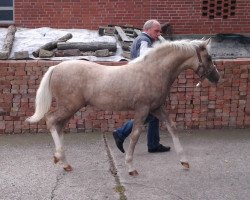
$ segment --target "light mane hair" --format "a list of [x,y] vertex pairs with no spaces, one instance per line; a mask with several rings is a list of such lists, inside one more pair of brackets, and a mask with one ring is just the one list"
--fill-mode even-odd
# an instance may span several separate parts
[[143,55],[129,62],[130,63],[140,62],[140,61],[144,60],[146,56],[156,51],[160,51],[164,49],[166,49],[169,51],[174,51],[191,52],[195,53],[197,48],[198,48],[202,46],[206,47],[202,44],[204,44],[204,40],[191,40],[183,39],[185,40],[167,41],[161,42],[156,42],[153,46],[153,48],[152,48]]

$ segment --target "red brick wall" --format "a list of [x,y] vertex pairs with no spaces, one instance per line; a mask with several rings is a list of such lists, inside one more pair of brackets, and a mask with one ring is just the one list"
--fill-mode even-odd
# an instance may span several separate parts
[[[109,0],[105,1],[89,0],[42,0],[44,1],[36,0],[29,1],[27,0],[15,0],[15,23],[17,26],[33,28],[47,26],[57,28],[75,28],[98,29],[99,26],[111,24],[122,25],[130,24],[140,28],[147,19],[156,18],[162,23],[168,22],[172,24],[174,34],[206,34],[229,33],[250,33],[250,0],[237,0],[234,14],[223,20],[223,16],[216,16],[212,19],[207,16],[203,16],[204,2],[208,2],[205,5],[215,4],[213,8],[217,8],[219,5],[217,0],[159,0]],[[230,4],[231,0],[221,0],[222,4],[227,2]],[[222,10],[227,9],[222,6]],[[216,9],[212,12],[217,12]],[[228,13],[231,13],[230,8]]]
[[[238,59],[236,60],[224,60],[216,61],[219,70],[222,76],[223,82],[216,86],[208,84],[208,82],[203,82],[203,86],[199,88],[194,87],[198,80],[196,75],[190,70],[181,73],[171,89],[170,105],[168,107],[172,119],[177,122],[178,129],[195,128],[241,128],[250,127],[250,116],[245,112],[250,110],[250,59]],[[35,61],[0,61],[0,134],[6,133],[47,132],[44,120],[36,124],[28,124],[23,121],[28,117],[32,115],[34,111],[35,94],[41,78],[48,67],[56,64],[58,62],[37,60]],[[112,131],[128,119],[133,117],[133,112],[120,112],[102,111],[91,108],[85,108],[75,114],[67,126],[67,132],[79,132],[100,130],[103,131]],[[107,63],[110,65],[118,65],[121,63]]]

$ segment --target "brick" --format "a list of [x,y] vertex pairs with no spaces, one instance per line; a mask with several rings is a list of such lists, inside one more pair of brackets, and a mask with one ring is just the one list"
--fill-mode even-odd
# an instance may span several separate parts
[[[111,20],[113,24],[132,24],[137,27],[141,27],[146,18],[157,18],[163,21],[168,18],[175,29],[175,33],[178,34],[183,33],[187,34],[200,33],[206,33],[206,34],[222,32],[234,32],[231,30],[236,30],[243,33],[249,32],[248,21],[243,19],[246,18],[249,8],[249,4],[245,3],[247,0],[237,3],[237,7],[243,7],[244,9],[239,12],[234,18],[238,23],[232,23],[228,24],[227,20],[216,21],[212,24],[209,18],[201,16],[200,11],[200,4],[197,0],[193,3],[177,0],[176,3],[171,2],[166,5],[166,1],[157,1],[153,6],[151,1],[144,1],[143,3],[135,1],[128,1],[125,5],[124,1],[107,1],[96,4],[95,2],[87,3],[86,1],[80,0],[78,5],[85,5],[76,7],[74,3],[67,3],[70,1],[64,1],[64,3],[60,4],[59,9],[65,9],[63,15],[54,12],[53,4],[49,5],[47,1],[39,2],[39,6],[35,11],[33,8],[32,2],[27,2],[23,3],[16,2],[15,11],[15,22],[17,26],[32,27],[50,26],[50,19],[53,18],[53,27],[70,28],[82,27],[92,29],[96,29],[101,25],[107,25]],[[200,19],[201,23],[199,27],[197,27],[197,23],[193,22],[193,19]],[[75,20],[73,21],[69,21],[71,16]],[[92,15],[97,16],[93,20]],[[99,13],[99,9],[104,12]],[[190,15],[190,10],[194,11]],[[39,17],[37,13],[42,13]],[[144,14],[142,13],[149,13],[152,15]],[[46,15],[42,15],[44,14],[46,9]],[[32,13],[32,19],[30,16]]]
[[[250,106],[248,99],[250,99],[250,90],[248,86],[248,82],[245,75],[236,79],[231,78],[234,76],[229,72],[237,74],[240,70],[240,74],[250,73],[250,71],[241,64],[242,69],[234,68],[235,63],[230,61],[231,70],[227,71],[227,80],[228,84],[221,84],[216,87],[208,84],[204,87],[198,88],[194,88],[192,84],[196,80],[190,78],[185,81],[175,82],[168,100],[171,103],[166,107],[172,118],[179,123],[178,128],[212,128],[235,127],[243,128],[249,126],[250,122],[247,114]],[[7,70],[0,82],[8,85],[3,85],[0,89],[3,92],[0,97],[0,106],[5,109],[7,116],[1,116],[3,121],[2,125],[1,133],[10,133],[12,130],[14,133],[27,132],[46,132],[46,126],[44,120],[35,125],[18,125],[18,122],[24,121],[26,117],[33,114],[34,107],[35,93],[41,78],[41,74],[47,70],[47,66],[51,66],[54,62],[50,63],[46,62],[40,62],[39,67],[37,66],[38,62],[33,62],[24,68],[23,64],[12,63],[12,67]],[[134,117],[134,112],[122,112],[102,111],[98,109],[88,108],[83,108],[72,118],[67,126],[66,131],[71,132],[81,131],[90,132],[94,130],[111,131],[115,128],[120,126],[129,119]],[[21,75],[15,78],[7,75],[20,70],[28,74],[26,75]],[[179,79],[187,77],[192,71],[186,73],[182,73]],[[222,63],[221,70],[227,67],[228,62]],[[8,120],[13,126],[9,124],[7,128],[5,124]],[[12,96],[10,92],[16,92]],[[116,65],[112,64],[105,63],[108,65]],[[31,93],[27,95],[26,91]]]

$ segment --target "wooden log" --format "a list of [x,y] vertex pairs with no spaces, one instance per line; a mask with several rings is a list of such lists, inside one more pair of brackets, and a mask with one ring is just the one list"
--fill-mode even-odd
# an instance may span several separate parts
[[18,52],[14,52],[14,59],[19,60],[24,59],[28,59],[29,58],[29,54],[28,51],[20,51]]
[[114,27],[105,27],[101,26],[101,28],[100,26],[98,32],[100,36],[106,35],[113,36],[115,32],[115,31]]
[[115,29],[122,41],[127,42],[131,42],[132,41],[125,33],[122,29],[121,27],[117,26],[115,26]]
[[122,55],[124,58],[131,59],[131,53],[128,51],[123,51]]
[[108,49],[101,49],[103,50],[99,50],[95,51],[95,56],[98,57],[106,57],[110,56],[109,51]]
[[117,49],[116,43],[106,42],[73,42],[69,43],[63,42],[59,42],[57,45],[58,50],[75,49],[79,49],[81,51],[94,51],[104,49],[108,49],[110,51],[116,51]]
[[81,55],[84,56],[95,56],[95,52],[91,51],[86,51],[88,52],[82,52]]
[[121,42],[122,49],[125,51],[130,51],[131,49],[132,42]]
[[58,42],[65,42],[73,37],[71,33],[69,33],[64,36],[55,41],[47,43],[46,44],[42,46],[31,54],[35,57],[38,57],[39,55],[40,49],[47,50],[49,51],[54,49],[58,47],[57,46]]
[[0,60],[4,60],[8,59],[9,55],[8,51],[0,51]]
[[136,35],[137,36],[141,34],[141,31],[138,29],[134,29],[134,31]]
[[39,52],[39,57],[42,58],[49,58],[54,56],[54,52],[42,49],[40,49]]
[[81,51],[78,49],[68,49],[66,50],[56,50],[55,53],[55,57],[60,57],[75,56],[81,56]]
[[0,52],[0,60],[4,60],[8,59],[11,52],[15,36],[16,28],[14,25],[10,25],[12,26],[9,26],[7,32],[4,42],[2,49]]

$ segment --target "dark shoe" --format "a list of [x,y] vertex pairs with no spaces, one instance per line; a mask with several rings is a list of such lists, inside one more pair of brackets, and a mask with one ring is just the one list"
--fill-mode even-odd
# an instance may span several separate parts
[[157,148],[153,149],[148,149],[148,152],[151,153],[165,152],[170,151],[170,147],[168,146],[163,146],[161,143]]
[[113,135],[116,145],[121,152],[124,153],[125,153],[125,149],[124,151],[123,144],[124,140],[120,139],[116,131],[115,132],[114,130]]

